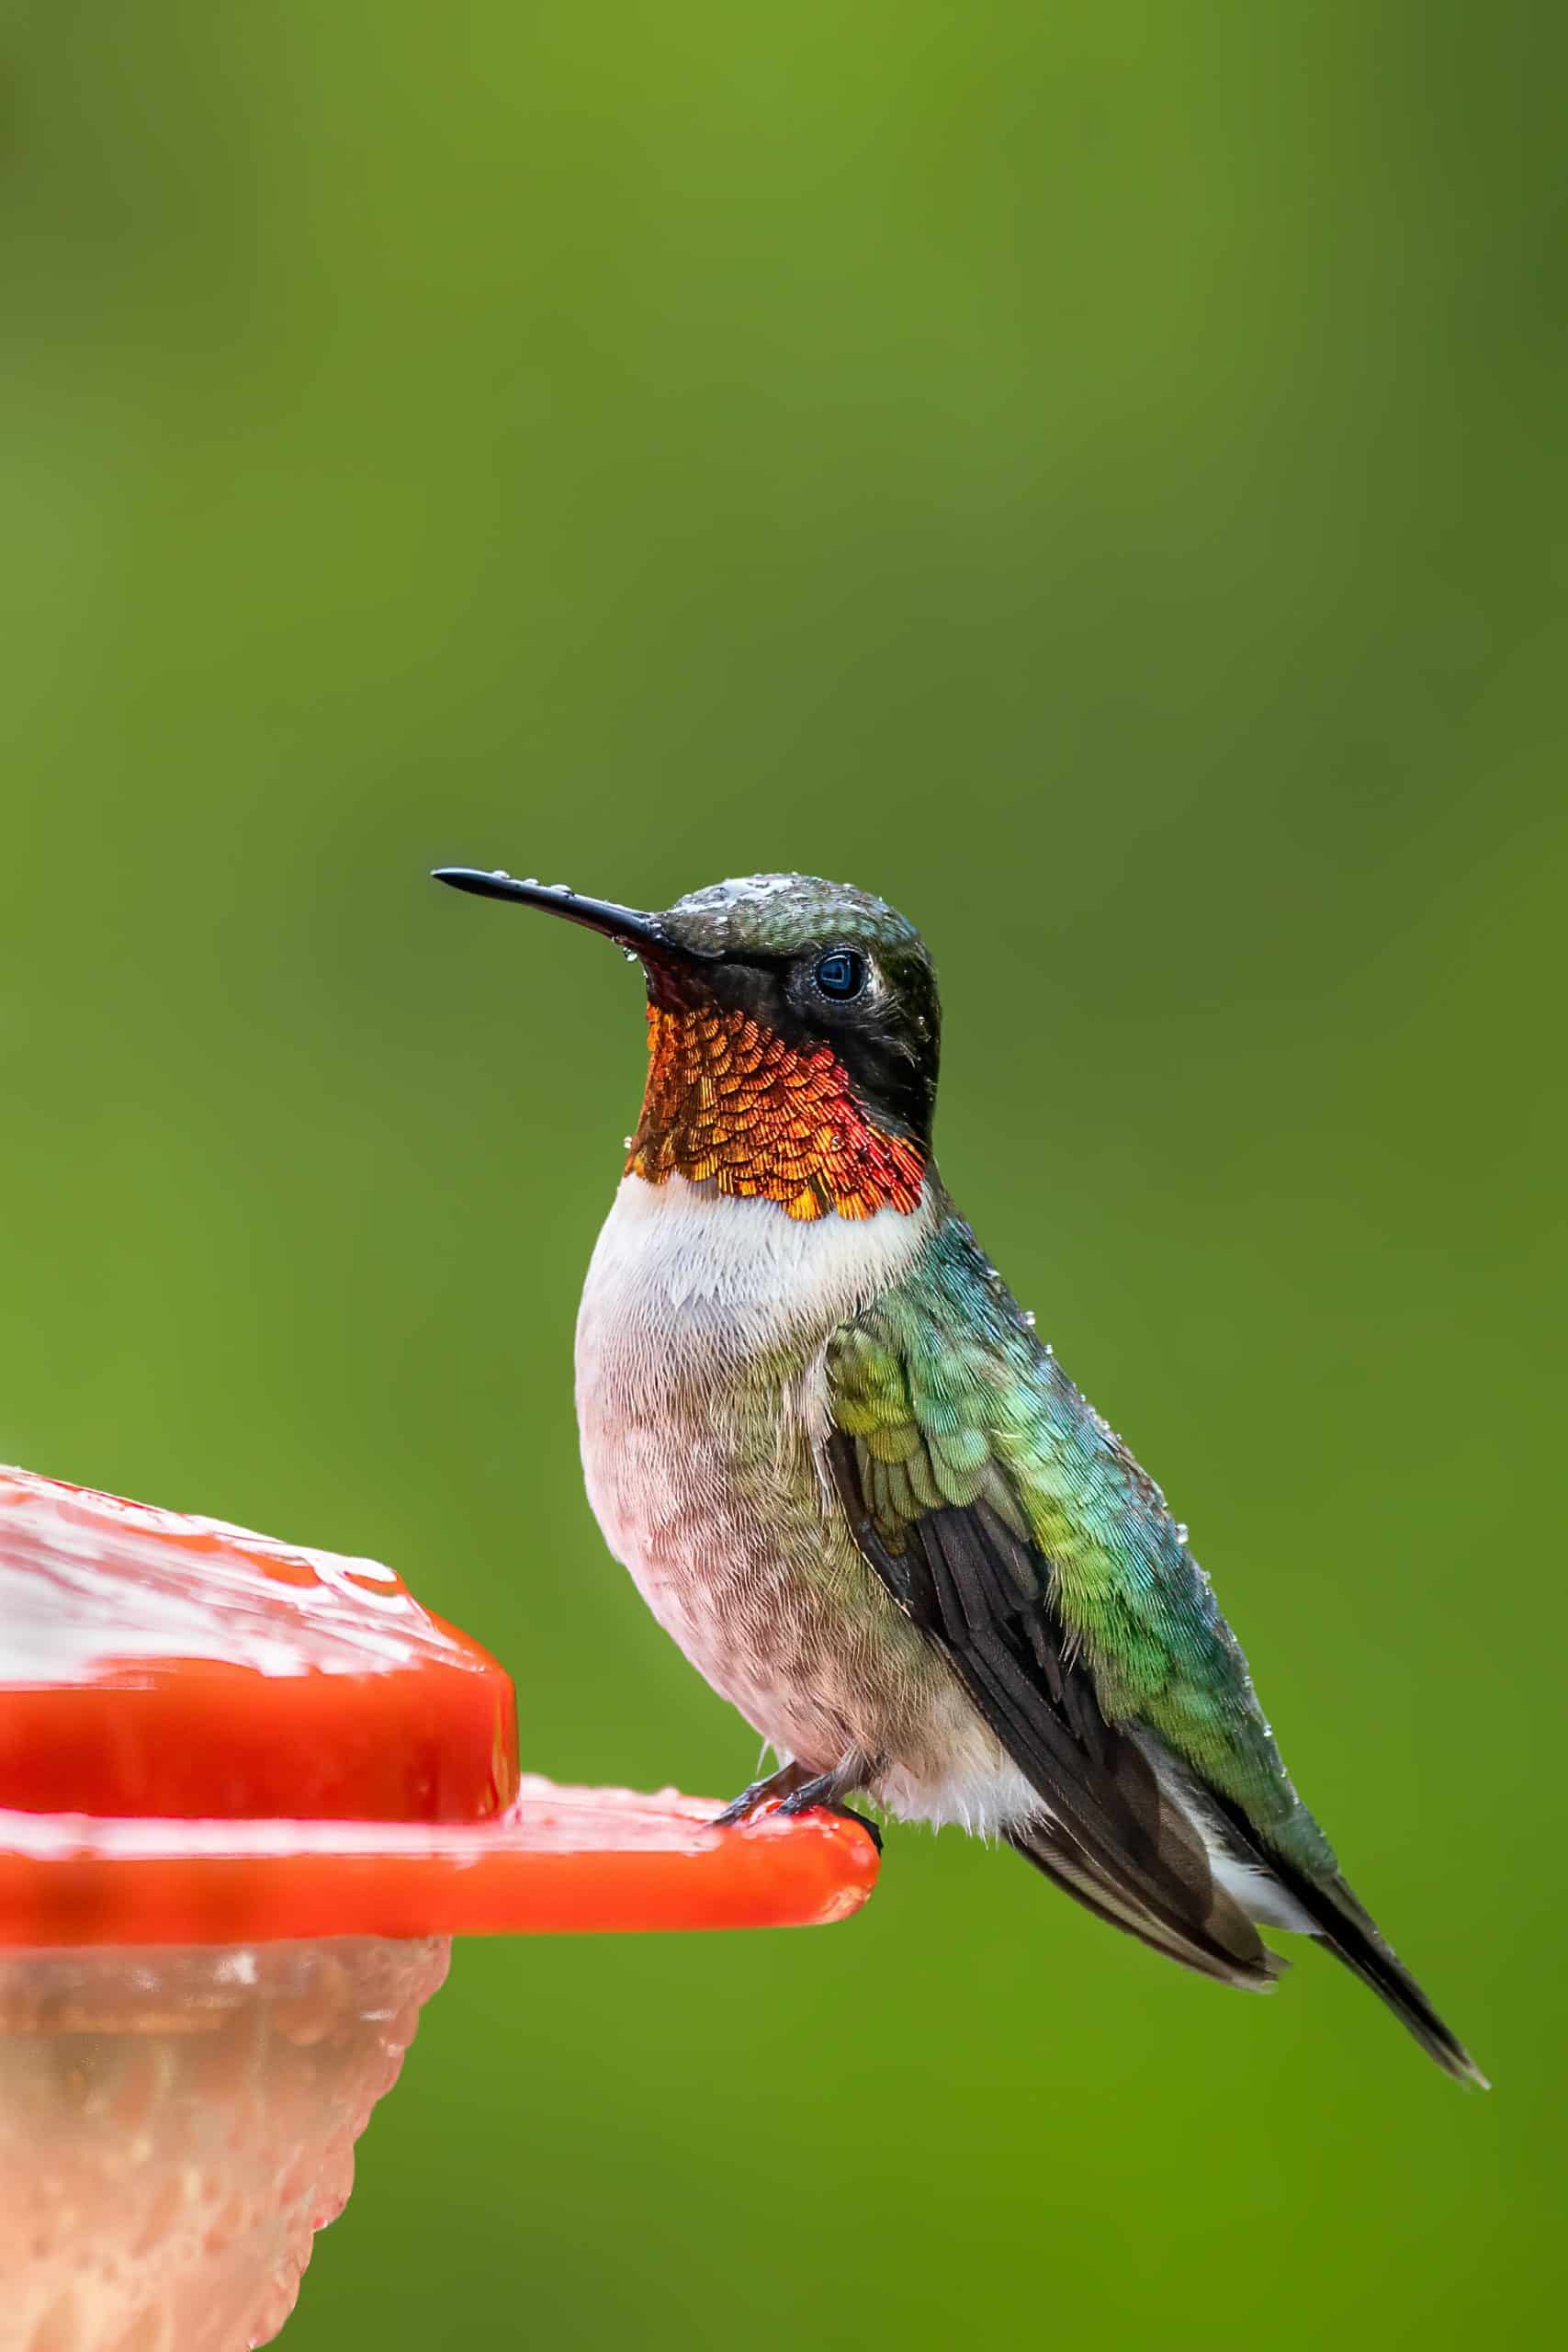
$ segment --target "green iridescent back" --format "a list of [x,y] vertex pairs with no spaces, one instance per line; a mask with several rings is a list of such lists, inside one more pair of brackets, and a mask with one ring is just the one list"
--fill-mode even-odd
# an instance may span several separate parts
[[1146,1725],[1200,1778],[1241,1806],[1266,1842],[1315,1875],[1337,1870],[1328,1841],[1293,1788],[1255,1695],[1246,1659],[1158,1487],[1063,1371],[956,1213],[948,1211],[908,1276],[837,1335],[828,1359],[831,1408],[839,1428],[857,1442],[863,1489],[878,1538],[895,1554],[922,1511],[986,1502],[1037,1551],[1052,1603],[1091,1674],[1106,1718]]

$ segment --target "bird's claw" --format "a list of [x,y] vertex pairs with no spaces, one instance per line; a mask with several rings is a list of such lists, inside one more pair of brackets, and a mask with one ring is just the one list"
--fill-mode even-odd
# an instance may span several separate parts
[[715,1817],[712,1826],[739,1826],[767,1809],[792,1817],[812,1810],[823,1810],[851,1822],[865,1832],[880,1855],[884,1843],[877,1825],[841,1802],[842,1777],[833,1772],[810,1775],[797,1763],[790,1763],[770,1776],[751,1783]]
[[812,1810],[824,1811],[856,1826],[868,1836],[879,1855],[884,1849],[884,1841],[880,1829],[873,1820],[845,1804],[819,1797],[813,1800],[803,1792],[802,1796],[786,1798],[777,1809],[781,1815],[793,1815]]
[[792,1762],[782,1767],[773,1773],[751,1782],[715,1817],[712,1826],[731,1826],[742,1825],[765,1809],[783,1802],[787,1804],[795,1792],[804,1786],[812,1784],[803,1768]]
[[811,1810],[821,1809],[853,1823],[869,1836],[879,1855],[884,1849],[881,1832],[873,1822],[843,1803],[840,1793],[841,1783],[835,1774],[824,1774],[805,1782],[784,1797],[778,1809],[782,1815],[794,1815]]

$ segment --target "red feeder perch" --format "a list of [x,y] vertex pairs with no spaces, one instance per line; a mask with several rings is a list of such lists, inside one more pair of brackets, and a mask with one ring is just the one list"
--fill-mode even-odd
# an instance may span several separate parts
[[391,1570],[10,1471],[0,1472],[0,2352],[231,2352],[270,2340],[290,2312],[314,2232],[340,2211],[351,2187],[353,2141],[396,2075],[423,2003],[445,1978],[452,1935],[806,1925],[848,1917],[870,1894],[877,1865],[869,1838],[824,1813],[716,1830],[714,1801],[557,1786],[520,1772],[511,1678],[473,1642],[423,1610]]

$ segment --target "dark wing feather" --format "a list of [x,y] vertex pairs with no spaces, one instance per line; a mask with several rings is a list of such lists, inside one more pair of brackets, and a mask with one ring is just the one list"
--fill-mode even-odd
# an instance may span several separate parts
[[828,1440],[828,1459],[858,1547],[900,1605],[946,1657],[995,1736],[1042,1798],[1042,1817],[1010,1840],[1066,1892],[1095,1913],[1190,1967],[1233,1984],[1266,1985],[1282,1964],[1265,1948],[1252,1922],[1213,1880],[1202,1836],[1134,1736],[1104,1718],[1093,1683],[1050,1601],[1050,1563],[986,1499],[919,1510],[907,1519],[897,1551],[878,1533],[864,1493],[863,1464],[855,1440],[839,1427]]
[[950,1217],[913,1276],[833,1333],[827,1349],[828,1457],[862,1555],[949,1662],[981,1714],[1041,1798],[1040,1815],[1018,1826],[1011,1842],[1091,1912],[1190,1966],[1236,1984],[1261,1984],[1281,1965],[1263,1946],[1247,1907],[1214,1882],[1211,1853],[1255,1873],[1258,1896],[1317,1936],[1382,1999],[1438,2062],[1461,2079],[1483,2079],[1344,1881],[1328,1842],[1292,1787],[1252,1690],[1244,1657],[1156,1488],[1037,1343],[965,1227]]

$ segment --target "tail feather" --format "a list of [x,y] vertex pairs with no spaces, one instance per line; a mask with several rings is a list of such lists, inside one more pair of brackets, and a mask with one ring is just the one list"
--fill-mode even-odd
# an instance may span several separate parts
[[1312,1933],[1382,2000],[1431,2058],[1453,2078],[1487,2089],[1491,2085],[1396,1955],[1341,1874],[1314,1874],[1267,1843],[1235,1803],[1210,1787],[1203,1792],[1237,1854],[1282,1887],[1305,1914]]
[[[1100,1919],[1131,1935],[1160,1954],[1211,1979],[1246,1989],[1267,1990],[1290,1963],[1262,1942],[1254,1920],[1214,1882],[1207,1904],[1183,1911],[1147,1900],[1140,1891],[1110,1875],[1058,1822],[1043,1816],[1009,1830],[1008,1842],[1048,1879]],[[1431,2058],[1454,2079],[1489,2088],[1487,2079],[1406,1970],[1342,1877],[1315,1877],[1262,1844],[1249,1823],[1213,1793],[1237,1851],[1253,1868],[1285,1890],[1304,1917],[1300,1922],[1382,2000]]]
[[1416,1981],[1400,1961],[1343,1877],[1315,1878],[1271,1851],[1259,1859],[1309,1914],[1318,1938],[1380,1997],[1433,2060],[1451,2077],[1486,2089],[1490,2082],[1435,2008]]
[[1314,1936],[1382,1999],[1432,2059],[1454,2079],[1488,2088],[1488,2081],[1403,1964],[1341,1874],[1310,1871],[1269,1842],[1237,1804],[1206,1782],[1201,1782],[1150,1735],[1145,1742],[1168,1799],[1186,1807],[1210,1849],[1212,1860],[1225,1854],[1259,1876],[1259,1893],[1271,1887],[1284,1894],[1283,1908],[1272,1917],[1266,1905],[1249,1904],[1245,1891],[1237,1890],[1249,1916]]

